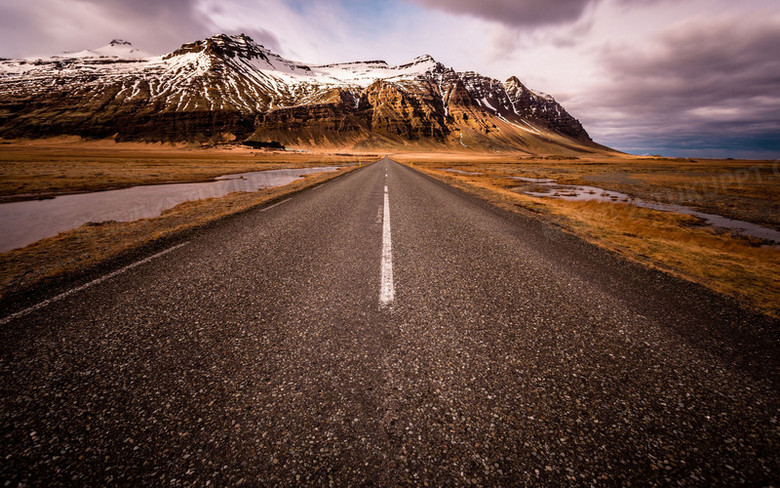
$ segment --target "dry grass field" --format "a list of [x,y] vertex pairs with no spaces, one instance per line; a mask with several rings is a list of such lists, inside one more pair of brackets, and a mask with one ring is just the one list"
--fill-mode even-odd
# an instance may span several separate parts
[[272,169],[313,166],[327,164],[364,162],[378,158],[375,154],[302,153],[275,151],[261,151],[238,146],[226,146],[222,148],[210,148],[134,143],[115,143],[111,141],[82,141],[78,138],[62,138],[23,142],[7,141],[0,142],[0,202],[48,197],[60,194],[95,191],[153,184],[208,181],[220,175]]
[[310,174],[285,186],[250,193],[236,192],[224,197],[186,202],[164,212],[160,217],[129,222],[113,222],[93,223],[0,255],[0,300],[39,287],[59,278],[87,270],[161,239],[174,237],[186,231],[282,198],[286,195],[308,188],[358,168],[354,163],[375,161],[378,156],[370,154],[353,154],[265,152],[238,148],[210,149],[143,144],[116,144],[112,142],[84,142],[71,138],[0,145],[0,199],[11,201],[78,192],[103,190],[143,184],[204,181],[223,174],[283,168],[351,164],[336,172]]
[[224,197],[185,202],[163,213],[160,217],[126,222],[113,221],[84,225],[78,228],[37,242],[23,248],[0,254],[0,300],[46,284],[61,277],[82,272],[162,239],[172,238],[194,228],[200,227],[225,217],[259,207],[354,170],[358,166],[350,166],[334,172],[312,174],[281,187],[271,188],[249,193],[245,192],[232,193]]
[[[551,178],[562,184],[587,185],[620,192],[643,199],[686,206],[780,230],[780,163],[763,161],[701,160],[636,157],[607,154],[585,158],[551,156],[537,159],[524,154],[407,152],[391,155],[396,160],[510,210],[550,221],[563,229],[645,265],[659,268],[739,299],[760,310],[780,317],[780,248],[704,225],[697,217],[608,202],[582,202],[530,196],[522,192],[535,189],[533,183],[519,181],[516,177]],[[66,193],[102,190],[144,184],[203,181],[225,174],[281,168],[373,162],[382,155],[332,150],[302,153],[261,151],[238,147],[208,148],[145,144],[119,144],[104,141],[84,142],[72,137],[30,142],[0,142],[0,201],[41,198]],[[89,268],[156,241],[269,202],[334,177],[357,166],[352,166],[339,172],[313,175],[282,187],[251,193],[235,193],[223,198],[184,203],[155,218],[126,223],[111,222],[90,224],[0,256],[0,297],[6,297]],[[450,168],[474,174],[447,172]]]
[[[697,217],[609,202],[581,202],[526,195],[523,191],[534,190],[534,184],[520,181],[514,177],[551,178],[562,184],[587,185],[620,192],[644,199],[686,206],[702,211],[780,229],[780,167],[777,162],[721,160],[701,160],[607,156],[584,159],[532,158],[523,156],[436,154],[407,153],[392,155],[396,159],[436,178],[475,194],[505,208],[550,220],[570,232],[645,265],[662,269],[738,299],[756,308],[776,316],[780,315],[780,248],[752,238],[746,238],[705,225]],[[448,168],[476,174],[450,172]]]

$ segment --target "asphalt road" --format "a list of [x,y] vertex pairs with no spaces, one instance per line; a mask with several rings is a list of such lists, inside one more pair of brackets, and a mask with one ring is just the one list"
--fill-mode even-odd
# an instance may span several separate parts
[[240,215],[188,236],[182,245],[2,324],[0,335],[0,481],[5,485],[248,486],[271,485],[627,485],[767,485],[780,483],[779,322],[750,312],[704,289],[627,262],[535,220],[503,212],[386,159],[297,195],[274,207]]

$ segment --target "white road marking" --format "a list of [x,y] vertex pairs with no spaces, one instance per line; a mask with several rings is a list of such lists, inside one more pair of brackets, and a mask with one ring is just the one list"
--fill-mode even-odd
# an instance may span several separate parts
[[289,198],[272,205],[271,205],[260,210],[260,212],[263,212],[269,210],[274,207],[282,204],[292,199]]
[[51,304],[92,286],[96,285],[138,266],[146,263],[164,255],[172,251],[188,244],[190,242],[184,242],[136,262],[118,270],[101,277],[49,299],[23,310],[19,311],[0,320],[0,325],[5,325],[15,319],[41,309]]
[[381,273],[381,282],[379,299],[380,307],[391,305],[394,300],[394,291],[392,261],[391,226],[390,225],[389,200],[389,193],[388,188],[385,184],[384,191],[383,235],[382,244]]

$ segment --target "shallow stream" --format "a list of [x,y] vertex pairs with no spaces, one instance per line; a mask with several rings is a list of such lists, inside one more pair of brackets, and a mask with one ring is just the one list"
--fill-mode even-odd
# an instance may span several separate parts
[[114,190],[57,196],[51,199],[14,202],[0,204],[0,253],[15,249],[68,230],[75,229],[88,222],[120,221],[125,222],[160,216],[164,211],[184,202],[224,196],[233,192],[253,192],[261,189],[285,185],[307,174],[336,171],[338,167],[316,167],[312,168],[281,169],[226,175],[209,182],[146,185]]
[[627,204],[662,211],[686,214],[702,219],[709,225],[730,230],[740,234],[770,241],[780,245],[780,232],[773,229],[749,222],[728,218],[720,215],[702,212],[685,206],[649,201],[632,197],[623,193],[590,186],[557,184],[554,179],[545,179],[522,177],[514,177],[515,179],[541,187],[545,187],[545,191],[522,191],[522,193],[539,197],[549,197],[572,201],[594,201]]

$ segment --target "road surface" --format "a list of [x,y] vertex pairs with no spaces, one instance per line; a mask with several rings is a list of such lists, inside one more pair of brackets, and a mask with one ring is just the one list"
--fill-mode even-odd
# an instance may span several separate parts
[[752,314],[702,288],[632,264],[537,221],[501,211],[385,158],[269,208],[248,212],[192,234],[168,249],[3,321],[0,331],[0,477],[5,486],[28,485],[224,486],[235,485],[560,485],[687,484],[695,485],[776,484],[780,481],[778,406],[778,321]]

